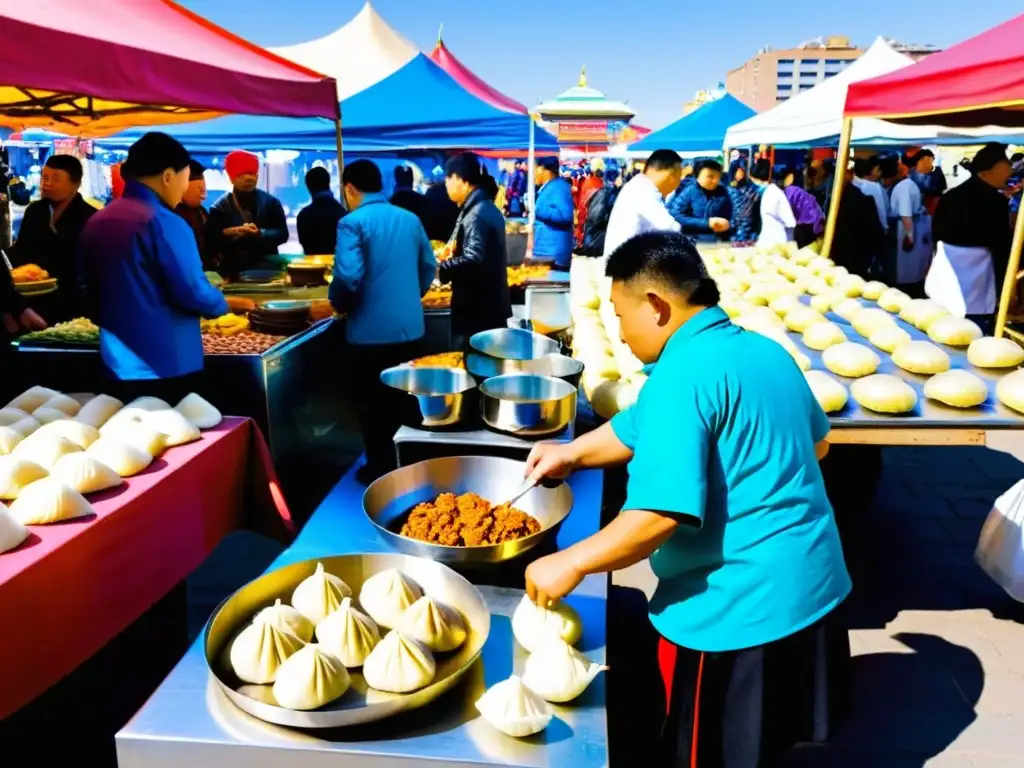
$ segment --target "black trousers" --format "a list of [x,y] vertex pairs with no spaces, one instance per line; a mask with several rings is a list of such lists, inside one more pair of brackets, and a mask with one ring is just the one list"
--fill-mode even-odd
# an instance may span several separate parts
[[364,444],[367,458],[367,466],[372,473],[382,474],[395,468],[397,464],[393,438],[403,421],[402,412],[409,409],[413,398],[383,385],[379,378],[383,371],[421,356],[423,348],[423,339],[415,341],[384,345],[350,345],[350,367],[348,379],[350,391],[356,405],[358,421]]

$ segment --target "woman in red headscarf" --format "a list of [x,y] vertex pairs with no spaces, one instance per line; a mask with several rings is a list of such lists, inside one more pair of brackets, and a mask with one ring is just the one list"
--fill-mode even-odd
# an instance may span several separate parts
[[234,187],[211,207],[207,224],[206,240],[212,252],[217,255],[220,274],[229,279],[235,279],[241,271],[277,266],[268,257],[278,253],[278,247],[289,239],[289,235],[283,206],[277,198],[257,188],[260,162],[258,156],[244,151],[233,151],[225,159],[225,170]]

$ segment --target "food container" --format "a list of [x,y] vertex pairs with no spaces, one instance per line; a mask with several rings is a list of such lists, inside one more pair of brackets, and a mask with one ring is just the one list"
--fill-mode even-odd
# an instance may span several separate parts
[[476,418],[476,385],[472,377],[464,370],[452,368],[428,367],[415,367],[404,365],[385,370],[381,375],[381,382],[388,386],[414,396],[416,403],[416,409],[403,410],[401,421],[409,427],[433,429],[453,426]]
[[500,359],[476,353],[469,353],[465,360],[466,367],[470,374],[479,384],[490,378],[515,373],[527,373],[563,379],[573,386],[578,387],[584,368],[584,364],[573,358],[558,354],[546,355],[533,360]]
[[514,373],[488,379],[479,386],[481,415],[484,422],[493,429],[520,437],[541,437],[556,434],[566,429],[575,419],[577,402],[577,388],[567,381],[554,377],[523,373]]
[[551,354],[558,354],[561,350],[558,342],[539,334],[516,328],[506,328],[486,331],[475,334],[470,338],[470,347],[477,352],[493,358],[517,360],[533,360]]
[[573,504],[573,495],[567,484],[561,482],[551,487],[538,486],[519,499],[514,506],[532,516],[541,524],[541,530],[526,537],[497,544],[469,547],[440,545],[403,536],[399,532],[403,516],[418,504],[434,500],[439,494],[447,492],[458,494],[473,492],[497,505],[513,498],[522,487],[525,463],[501,457],[462,456],[431,459],[397,469],[381,477],[369,486],[363,496],[364,511],[384,541],[396,551],[442,562],[460,565],[503,562],[522,554],[537,545],[569,515]]
[[[376,721],[429,703],[454,686],[479,657],[490,631],[490,614],[480,592],[465,579],[441,563],[397,554],[357,554],[303,561],[267,573],[238,590],[218,607],[207,626],[204,638],[205,655],[212,677],[230,700],[245,712],[264,721],[297,728],[334,728]],[[315,572],[318,563],[322,563],[326,571],[341,578],[358,595],[361,586],[370,576],[388,569],[397,569],[420,585],[426,594],[458,609],[465,619],[468,634],[465,643],[455,652],[435,655],[437,668],[433,683],[410,694],[391,694],[368,689],[360,669],[350,669],[351,687],[341,698],[317,710],[299,711],[282,708],[274,700],[271,686],[244,685],[234,674],[226,657],[231,642],[261,609],[273,605],[276,599],[290,604],[293,591],[299,583]]]
[[292,263],[287,266],[286,270],[292,285],[297,286],[318,286],[326,284],[326,275],[327,267],[323,265],[313,264],[301,264]]
[[283,278],[283,273],[277,269],[254,269],[241,272],[238,276],[238,282],[250,284],[264,284]]

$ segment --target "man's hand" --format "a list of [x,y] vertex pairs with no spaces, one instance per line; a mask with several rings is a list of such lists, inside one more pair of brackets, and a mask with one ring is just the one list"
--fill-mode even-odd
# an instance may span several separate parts
[[713,217],[709,219],[709,226],[713,232],[719,233],[727,231],[731,228],[728,220],[720,217]]
[[19,321],[21,326],[28,331],[44,330],[48,325],[43,317],[30,308],[26,308],[19,316]]
[[245,224],[240,227],[241,232],[243,236],[251,236],[260,234],[260,228],[254,223],[250,222]]
[[546,443],[537,443],[532,449],[528,457],[526,464],[525,476],[533,481],[539,482],[545,478],[564,479],[574,471],[577,463],[576,452],[572,444]]
[[563,551],[538,559],[528,566],[525,573],[527,595],[538,605],[547,609],[556,602],[570,593],[578,586],[584,576],[575,565],[569,551]]
[[903,236],[902,247],[903,251],[908,252],[912,251],[914,247],[915,240],[913,234],[907,234]]

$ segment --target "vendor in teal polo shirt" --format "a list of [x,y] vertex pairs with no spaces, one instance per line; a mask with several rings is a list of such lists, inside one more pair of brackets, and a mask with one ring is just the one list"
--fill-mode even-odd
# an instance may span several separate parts
[[673,233],[647,233],[627,241],[610,256],[606,270],[624,341],[644,364],[655,364],[636,404],[596,430],[568,444],[539,444],[528,457],[527,472],[532,478],[563,477],[574,470],[628,463],[627,498],[621,513],[602,531],[566,550],[534,561],[526,570],[527,592],[540,606],[568,595],[586,575],[618,570],[648,558],[660,582],[649,606],[650,619],[661,637],[659,657],[668,697],[664,764],[705,768],[761,768],[775,765],[795,743],[825,738],[844,694],[849,661],[848,635],[836,612],[851,588],[837,529],[818,463],[827,452],[828,421],[791,356],[775,341],[733,325],[718,305],[718,290],[689,239]]

